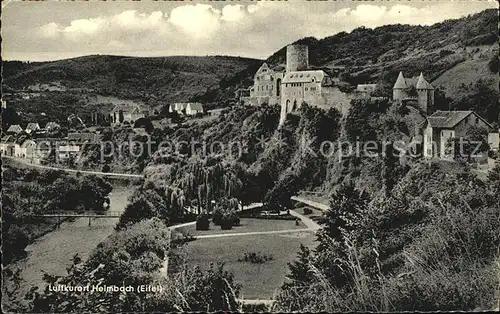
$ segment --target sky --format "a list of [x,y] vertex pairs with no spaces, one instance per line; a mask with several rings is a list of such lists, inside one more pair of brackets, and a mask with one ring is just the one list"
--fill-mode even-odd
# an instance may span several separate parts
[[284,46],[304,37],[313,36],[319,39],[344,31],[349,32],[358,27],[363,26],[371,28],[389,24],[411,24],[430,25],[444,20],[473,14],[489,8],[499,8],[496,0],[453,0],[351,1],[302,1],[298,0],[280,1],[91,1],[38,1],[2,0],[2,60],[15,60],[46,61],[93,54],[102,54],[138,56],[205,55],[229,55],[264,59]]

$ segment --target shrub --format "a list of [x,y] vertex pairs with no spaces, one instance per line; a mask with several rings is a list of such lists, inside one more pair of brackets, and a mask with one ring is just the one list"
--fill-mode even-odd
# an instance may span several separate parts
[[102,169],[102,172],[106,172],[106,173],[110,171],[110,166],[107,164],[105,164]]
[[306,207],[303,209],[303,211],[304,215],[308,215],[312,214],[312,210],[310,208]]
[[267,255],[263,254],[260,252],[251,252],[249,253],[245,253],[243,258],[238,258],[239,263],[240,262],[248,262],[254,264],[260,264],[264,263],[268,261],[274,260],[274,256],[272,255]]
[[209,216],[206,214],[199,214],[196,220],[196,230],[209,230],[210,221],[209,220]]
[[221,219],[220,224],[222,230],[228,230],[232,229],[233,226],[238,225],[239,225],[240,221],[239,217],[233,212],[224,213]]
[[212,222],[216,225],[220,225],[224,214],[220,208],[215,208],[212,215]]

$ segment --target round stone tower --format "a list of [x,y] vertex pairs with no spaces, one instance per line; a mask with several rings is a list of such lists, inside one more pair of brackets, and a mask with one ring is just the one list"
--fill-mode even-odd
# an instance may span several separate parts
[[308,46],[304,45],[296,45],[291,45],[287,46],[286,70],[286,72],[308,70]]

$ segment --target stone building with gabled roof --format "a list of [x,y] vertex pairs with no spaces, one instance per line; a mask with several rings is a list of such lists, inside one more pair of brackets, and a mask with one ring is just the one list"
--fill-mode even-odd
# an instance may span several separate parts
[[326,72],[318,69],[314,70],[309,66],[308,47],[304,45],[293,44],[286,47],[286,67],[285,71],[271,69],[267,63],[263,63],[259,70],[255,73],[253,86],[249,87],[248,94],[240,98],[243,103],[253,105],[261,105],[265,103],[272,105],[277,104],[281,105],[280,121],[280,125],[284,122],[287,114],[298,109],[304,102],[312,106],[326,108],[336,107],[340,112],[347,112],[346,108],[349,106],[350,100],[347,95],[334,86],[334,82]]
[[423,124],[424,131],[423,134],[423,155],[427,158],[437,157],[441,159],[448,159],[451,157],[447,144],[451,138],[457,138],[465,136],[468,129],[472,127],[482,128],[488,131],[493,129],[491,125],[483,118],[473,111],[437,111],[427,117]]
[[393,100],[399,102],[406,102],[410,103],[414,101],[417,106],[423,113],[427,114],[434,105],[434,87],[424,78],[423,73],[420,73],[419,77],[409,78],[405,78],[402,72],[400,72],[396,81],[393,87]]
[[132,124],[137,120],[145,117],[149,116],[149,110],[143,108],[139,105],[126,103],[117,105],[113,108],[110,114],[110,121],[112,125],[119,125],[125,122]]

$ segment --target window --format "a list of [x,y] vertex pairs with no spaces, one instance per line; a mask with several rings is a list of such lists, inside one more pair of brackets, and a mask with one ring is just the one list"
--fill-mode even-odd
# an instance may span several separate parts
[[305,91],[308,91],[308,87],[305,87]]
[[479,119],[480,118],[476,117],[475,122],[475,124],[479,124]]

